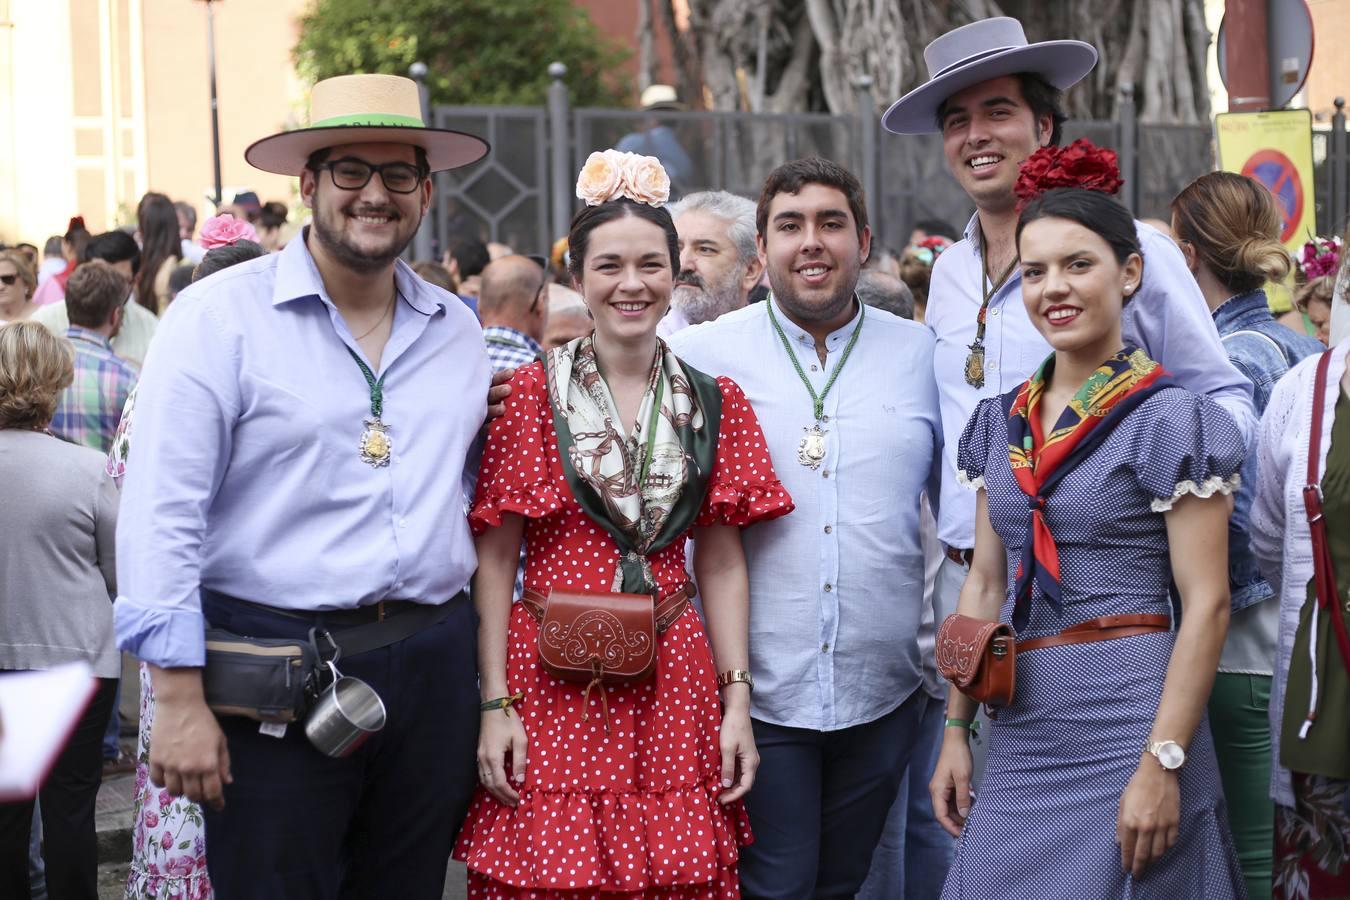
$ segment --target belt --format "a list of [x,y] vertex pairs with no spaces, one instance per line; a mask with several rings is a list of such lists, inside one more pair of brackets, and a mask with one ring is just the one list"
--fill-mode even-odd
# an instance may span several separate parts
[[[696,587],[692,581],[686,581],[683,585],[664,597],[654,598],[655,608],[655,626],[658,633],[664,633],[682,614],[689,601],[696,593]],[[532,589],[526,589],[520,599],[521,604],[532,614],[537,621],[542,623],[548,601],[544,595]]]
[[467,591],[462,591],[442,604],[425,604],[407,600],[385,600],[377,603],[350,609],[305,611],[279,608],[226,595],[202,588],[203,598],[238,604],[276,616],[311,623],[322,632],[326,632],[343,656],[352,656],[389,646],[405,639],[425,628],[438,624],[448,618],[458,601],[467,600]]
[[1018,653],[1041,648],[1081,644],[1171,630],[1171,617],[1160,614],[1126,614],[1101,617],[1085,621],[1065,629],[1057,634],[1018,642],[1015,647]]
[[945,554],[948,559],[955,563],[969,568],[973,560],[973,549],[963,549],[949,546],[945,546]]

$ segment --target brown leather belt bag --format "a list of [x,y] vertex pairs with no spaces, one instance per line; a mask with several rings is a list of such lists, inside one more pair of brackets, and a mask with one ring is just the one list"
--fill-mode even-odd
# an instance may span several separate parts
[[[520,601],[540,623],[538,645],[542,668],[556,678],[588,684],[583,700],[583,721],[587,719],[590,691],[599,686],[640,682],[651,676],[656,664],[656,635],[663,633],[683,612],[695,589],[690,581],[662,599],[646,594],[551,590],[547,598],[533,590],[525,591]],[[607,702],[601,694],[608,729]]]
[[936,656],[939,672],[965,695],[992,708],[1011,703],[1015,690],[1016,654],[1042,648],[1088,643],[1170,630],[1170,616],[1160,614],[1127,614],[1094,618],[1069,627],[1057,634],[1018,642],[1009,625],[952,613],[943,623],[937,638]]

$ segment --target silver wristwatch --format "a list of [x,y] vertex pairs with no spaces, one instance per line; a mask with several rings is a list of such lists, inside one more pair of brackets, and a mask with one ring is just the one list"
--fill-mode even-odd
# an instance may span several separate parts
[[1175,771],[1181,768],[1186,760],[1186,754],[1184,750],[1177,742],[1170,740],[1156,741],[1146,740],[1145,745],[1146,752],[1152,755],[1165,770]]

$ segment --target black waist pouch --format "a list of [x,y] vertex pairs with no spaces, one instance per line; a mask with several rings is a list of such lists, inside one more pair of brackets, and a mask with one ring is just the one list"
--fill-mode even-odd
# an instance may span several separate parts
[[205,634],[206,654],[203,682],[206,702],[213,712],[222,716],[239,716],[270,723],[291,723],[303,719],[317,693],[319,657],[316,645],[303,639],[266,639],[241,636],[221,629],[208,629]]

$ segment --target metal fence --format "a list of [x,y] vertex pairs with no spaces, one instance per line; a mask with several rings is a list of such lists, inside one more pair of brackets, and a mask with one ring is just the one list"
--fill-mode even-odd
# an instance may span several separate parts
[[[493,150],[481,163],[437,176],[434,240],[440,248],[453,235],[465,234],[510,245],[520,252],[544,252],[566,229],[579,203],[573,195],[576,174],[589,153],[628,141],[651,155],[672,140],[685,158],[670,167],[677,194],[718,188],[756,199],[765,176],[781,162],[810,155],[829,157],[857,174],[865,187],[873,230],[884,248],[900,249],[917,220],[938,219],[961,229],[974,211],[970,200],[947,170],[939,135],[900,136],[881,130],[877,116],[673,111],[650,112],[569,107],[564,68],[555,63],[547,108],[439,107],[433,111],[436,126],[465,130],[488,138]],[[1124,87],[1118,121],[1070,121],[1065,128],[1065,141],[1081,136],[1118,151],[1125,184],[1120,197],[1138,218],[1167,218],[1170,199],[1191,180],[1214,168],[1213,136],[1210,127],[1138,124],[1129,86]],[[1319,230],[1345,220],[1348,173],[1344,114],[1339,114],[1330,132],[1319,133],[1318,210]],[[858,83],[858,109],[874,109],[869,83]]]

